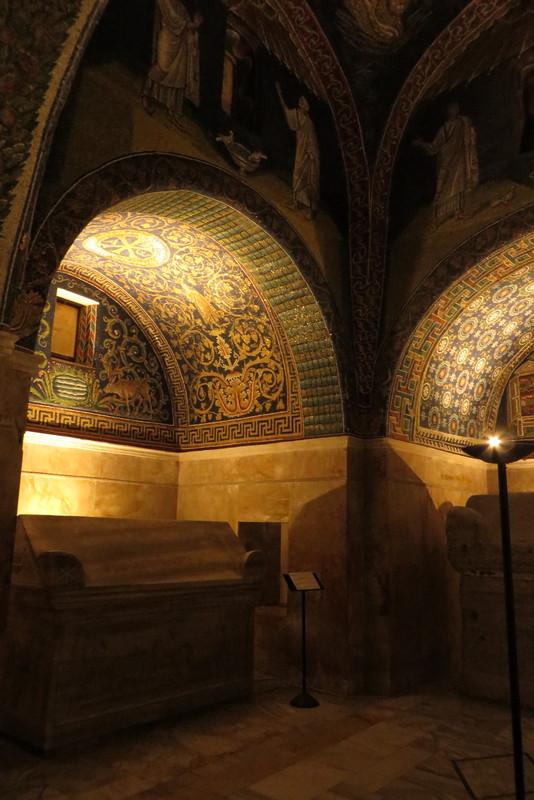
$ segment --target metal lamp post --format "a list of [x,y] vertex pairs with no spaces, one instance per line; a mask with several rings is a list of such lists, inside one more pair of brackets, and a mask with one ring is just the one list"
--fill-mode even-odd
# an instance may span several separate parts
[[502,441],[492,438],[488,443],[468,446],[462,448],[465,453],[483,461],[497,465],[499,493],[502,553],[508,659],[511,716],[512,720],[513,753],[516,800],[525,800],[525,788],[522,741],[521,710],[518,670],[516,624],[510,532],[509,509],[506,465],[525,458],[534,451],[534,440],[525,439]]

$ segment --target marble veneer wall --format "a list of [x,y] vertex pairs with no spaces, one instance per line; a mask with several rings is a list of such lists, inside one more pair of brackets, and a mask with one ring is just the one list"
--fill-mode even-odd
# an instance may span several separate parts
[[[19,512],[228,521],[237,533],[238,522],[280,522],[282,531],[281,571],[315,570],[326,589],[308,596],[308,661],[310,686],[345,695],[367,691],[386,694],[405,690],[454,667],[459,651],[460,621],[458,575],[448,563],[444,522],[450,505],[463,505],[472,494],[497,491],[495,470],[474,459],[388,439],[363,441],[345,436],[174,454],[29,434],[25,440]],[[300,605],[298,596],[287,592],[283,580],[281,605],[257,609],[256,671],[298,682],[300,675]],[[509,467],[510,490],[532,489],[534,464]]]
[[18,514],[45,514],[105,517],[175,519],[177,498],[177,455],[127,446],[106,444],[71,438],[33,433],[27,433],[24,439],[22,469]]
[[[348,451],[360,452],[362,444],[343,436],[268,445],[245,446],[222,450],[184,453],[179,455],[178,519],[228,520],[235,530],[239,521],[280,522],[282,531],[282,571],[317,571],[326,590],[308,594],[308,661],[310,685],[340,694],[361,691],[363,629],[350,623],[355,612],[361,618],[362,561],[360,528],[362,493],[356,485],[358,476],[349,476]],[[300,597],[283,591],[281,606],[258,609],[256,621],[256,670],[298,681],[300,673]],[[347,529],[355,531],[352,537],[347,536]]]
[[[507,480],[509,492],[530,492],[534,491],[534,458],[530,458],[507,466]],[[498,475],[496,467],[488,467],[488,492],[494,494],[498,494]]]
[[[448,669],[459,648],[459,622],[458,577],[448,563],[444,525],[446,511],[450,505],[463,504],[471,494],[487,491],[487,466],[468,458],[391,440],[362,441],[343,436],[289,443],[179,454],[178,518],[228,520],[236,530],[238,521],[276,521],[282,523],[282,571],[314,570],[320,575],[326,590],[309,596],[308,629],[309,685],[342,694],[368,691],[388,694],[405,689]],[[257,669],[295,679],[299,664],[299,608],[296,596],[289,594],[286,605],[258,610],[256,659]]]
[[487,465],[466,456],[442,452],[424,446],[384,439],[369,441],[366,448],[365,492],[366,496],[366,603],[365,626],[366,673],[365,684],[367,691],[387,694],[406,690],[425,680],[450,673],[459,659],[460,639],[459,579],[448,560],[444,518],[451,505],[463,505],[471,495],[488,491]]

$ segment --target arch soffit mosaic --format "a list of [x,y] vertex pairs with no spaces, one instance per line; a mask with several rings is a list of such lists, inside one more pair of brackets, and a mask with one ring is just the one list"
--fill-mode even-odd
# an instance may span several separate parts
[[[343,350],[344,338],[322,273],[301,240],[267,201],[227,172],[183,157],[145,154],[113,162],[80,182],[60,202],[40,229],[31,252],[31,278],[27,283],[28,294],[39,309],[55,266],[71,244],[93,218],[113,207],[113,214],[157,216],[164,209],[165,218],[186,217],[200,234],[211,239],[242,267],[274,319],[293,362],[302,425],[300,432],[292,429],[291,436],[327,435],[344,431],[344,415],[335,342],[341,345],[341,363],[346,356]],[[247,436],[249,441],[284,438],[279,431],[262,437]],[[225,202],[203,192],[208,187],[224,196]],[[167,350],[166,365],[174,364],[174,376],[178,374],[174,357]],[[32,325],[27,313],[21,313],[18,325]],[[222,436],[214,444],[237,443]],[[176,409],[185,405],[177,392]],[[76,272],[76,268],[70,258],[66,269]],[[276,240],[268,233],[269,229],[276,231]],[[143,316],[141,305],[137,303],[137,313]],[[130,296],[130,312],[136,301]],[[128,293],[116,286],[123,298]],[[306,280],[296,265],[297,258]],[[155,446],[166,446],[159,439]],[[181,381],[177,377],[174,386],[178,387]],[[207,442],[199,439],[198,447]],[[176,189],[181,184],[189,188]]]
[[[62,270],[106,287],[108,294],[118,297],[147,329],[156,326],[152,337],[156,346],[165,343],[166,361],[175,375],[173,386],[178,387],[203,378],[201,366],[194,366],[188,378],[181,367],[185,359],[182,345],[171,336],[178,319],[181,309],[180,295],[192,296],[204,328],[196,333],[205,339],[204,359],[213,348],[224,351],[223,361],[229,373],[236,370],[236,339],[240,340],[240,351],[249,355],[266,348],[265,341],[275,339],[282,342],[288,374],[297,371],[299,404],[303,418],[303,435],[310,436],[341,432],[343,427],[336,359],[324,319],[312,293],[288,254],[266,231],[234,208],[208,196],[187,190],[158,192],[130,198],[95,218],[86,228],[67,253]],[[233,331],[229,332],[223,318],[227,309],[235,320]],[[254,317],[263,316],[264,342],[256,329]],[[117,255],[129,237],[132,243],[126,256]],[[243,305],[246,294],[250,308]],[[161,269],[169,272],[165,281]]]
[[248,220],[270,236],[273,243],[286,253],[296,272],[300,274],[313,295],[322,315],[334,353],[342,386],[341,395],[346,398],[349,394],[345,385],[352,373],[348,339],[324,275],[303,241],[280,213],[265,198],[234,175],[219,167],[187,157],[171,154],[141,153],[114,160],[82,178],[62,197],[37,230],[28,259],[25,281],[10,326],[19,333],[25,344],[31,346],[33,335],[39,323],[51,278],[68,249],[85,227],[99,214],[120,203],[147,193],[183,190],[209,197],[240,214],[242,224]]
[[502,246],[470,268],[447,289],[432,305],[414,330],[400,357],[393,382],[389,405],[388,434],[394,438],[431,445],[442,449],[457,450],[468,440],[479,440],[493,430],[504,388],[515,368],[524,360],[534,347],[534,235],[530,233]]

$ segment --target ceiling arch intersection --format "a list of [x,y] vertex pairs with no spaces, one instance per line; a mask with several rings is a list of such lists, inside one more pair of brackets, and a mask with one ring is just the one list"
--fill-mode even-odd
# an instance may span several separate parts
[[[346,171],[346,181],[350,209],[349,220],[351,269],[357,283],[352,290],[356,300],[363,281],[365,285],[368,246],[367,229],[369,213],[369,176],[360,122],[349,84],[332,46],[306,0],[271,0],[268,4],[245,0],[230,3],[233,12],[253,21],[258,12],[278,14],[282,24],[275,29],[283,36],[283,43],[271,39],[264,44],[281,58],[293,48],[297,57],[288,64],[305,83],[305,66],[312,69],[315,91],[329,104],[334,118]],[[3,248],[7,258],[11,252],[9,268],[10,281],[4,302],[5,319],[9,322],[14,316],[20,319],[21,309],[13,311],[19,295],[28,256],[27,241],[33,241],[43,220],[50,212],[49,208],[39,210],[31,222],[37,183],[41,178],[53,131],[71,86],[85,46],[95,29],[99,19],[107,4],[107,0],[71,0],[67,14],[63,8],[57,10],[57,47],[47,52],[47,63],[51,69],[50,86],[54,88],[46,93],[47,83],[42,81],[29,113],[35,114],[40,107],[41,135],[32,137],[32,152],[17,164],[13,185],[17,186],[17,176],[23,170],[25,185],[29,187],[29,194],[16,189],[20,202],[26,201],[25,210],[18,209],[17,218],[19,222],[13,238],[14,246]],[[360,326],[360,360],[368,365],[372,362],[372,353],[365,338],[365,326]],[[8,56],[16,62],[18,53],[10,48]],[[32,131],[29,127],[24,133],[30,142]],[[26,18],[21,13],[20,24],[26,25]],[[60,42],[62,46],[62,58],[58,58]],[[24,237],[24,246],[18,246]]]
[[390,188],[398,149],[410,117],[430,86],[434,84],[449,66],[468,46],[471,42],[514,6],[515,0],[474,0],[454,19],[425,52],[410,74],[397,97],[389,116],[379,147],[371,179],[369,262],[369,273],[375,276],[375,290],[382,296],[384,285],[388,239],[388,220]]

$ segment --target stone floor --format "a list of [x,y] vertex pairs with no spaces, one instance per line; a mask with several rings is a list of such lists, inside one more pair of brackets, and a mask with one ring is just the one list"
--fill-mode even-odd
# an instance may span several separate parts
[[[514,797],[509,710],[503,706],[469,700],[443,687],[397,698],[354,698],[349,701],[315,693],[319,707],[297,710],[288,703],[296,691],[267,681],[258,681],[253,699],[247,702],[236,702],[72,745],[44,756],[15,741],[0,736],[0,797],[4,800],[232,800],[405,800],[452,800],[458,798],[510,798]],[[523,717],[524,750],[534,754],[534,713]],[[525,758],[526,786],[534,792],[534,766],[527,754]]]

